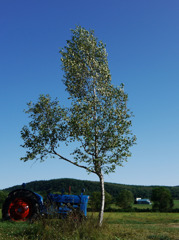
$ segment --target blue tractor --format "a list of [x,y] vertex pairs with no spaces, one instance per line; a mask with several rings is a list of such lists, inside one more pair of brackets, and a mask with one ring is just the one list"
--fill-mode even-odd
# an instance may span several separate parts
[[26,189],[22,188],[23,189],[18,189],[11,192],[9,194],[3,205],[2,212],[2,216],[3,220],[20,221],[32,221],[36,219],[40,216],[47,216],[51,217],[56,216],[63,218],[69,217],[73,220],[80,221],[87,216],[87,207],[89,196],[83,194],[83,190],[80,195],[75,195],[57,194],[47,193],[47,200],[45,203],[42,196],[36,193]]

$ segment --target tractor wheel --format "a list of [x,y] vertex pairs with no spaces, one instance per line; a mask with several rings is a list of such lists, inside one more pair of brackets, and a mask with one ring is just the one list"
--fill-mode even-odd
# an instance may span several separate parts
[[22,189],[11,192],[10,194],[9,194],[3,205],[2,212],[2,216],[3,220],[20,221],[26,221],[36,219],[39,213],[39,205],[37,197],[33,192],[23,189]]

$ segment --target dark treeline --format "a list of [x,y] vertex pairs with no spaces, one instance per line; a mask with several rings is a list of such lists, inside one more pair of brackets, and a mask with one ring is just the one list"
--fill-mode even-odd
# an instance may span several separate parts
[[[85,194],[90,195],[94,192],[99,191],[100,191],[100,187],[99,182],[71,179],[66,178],[64,179],[56,179],[52,180],[36,181],[30,182],[26,184],[26,188],[32,191],[34,191],[42,194],[43,196],[47,194],[48,191],[52,192],[61,193],[63,190],[66,194],[69,190],[69,186],[71,186],[71,194],[80,194],[83,188],[84,190],[85,188]],[[153,189],[158,186],[146,186],[128,185],[109,183],[105,183],[105,191],[112,195],[113,199],[117,197],[121,190],[125,189],[131,191],[133,194],[134,198],[138,197],[143,198],[151,198],[152,190]],[[179,186],[173,187],[169,187],[165,187],[170,190],[173,199],[178,200],[179,200]],[[22,187],[20,186],[16,186],[8,188],[3,190],[9,192],[13,190]]]

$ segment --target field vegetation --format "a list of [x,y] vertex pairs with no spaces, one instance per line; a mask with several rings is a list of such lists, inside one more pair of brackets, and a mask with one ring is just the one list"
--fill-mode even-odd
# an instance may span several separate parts
[[179,213],[157,213],[127,212],[105,212],[104,217],[104,223],[102,227],[99,227],[97,223],[98,217],[98,213],[92,213],[90,212],[86,221],[79,223],[67,220],[51,219],[41,219],[37,221],[32,224],[28,223],[18,222],[14,223],[2,221],[0,214],[0,239],[9,240],[50,240],[52,239],[69,240],[113,240],[179,240]]

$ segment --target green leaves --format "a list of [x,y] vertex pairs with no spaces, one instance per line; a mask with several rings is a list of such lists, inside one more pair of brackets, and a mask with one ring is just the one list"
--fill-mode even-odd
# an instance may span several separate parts
[[66,141],[67,137],[67,113],[65,109],[60,107],[57,100],[52,101],[49,95],[40,95],[37,103],[33,104],[32,102],[28,103],[28,110],[25,111],[29,116],[31,120],[28,127],[24,126],[21,131],[21,136],[24,141],[24,145],[21,146],[30,150],[26,152],[26,157],[20,159],[25,161],[29,160],[33,160],[35,158],[39,159],[39,157],[42,162],[46,156],[53,153],[53,149],[58,147],[60,142]]
[[93,82],[97,80],[98,83],[100,81],[104,83],[110,81],[110,74],[108,66],[106,49],[102,42],[98,42],[96,37],[94,37],[94,31],[89,31],[79,26],[74,30],[72,30],[73,36],[72,34],[72,39],[67,41],[67,46],[60,51],[61,55],[62,67],[65,73],[64,78],[64,82],[67,88],[67,91],[74,97],[80,98],[85,96],[93,91]]
[[[135,136],[133,136],[130,130],[131,124],[131,115],[130,111],[126,108],[127,97],[122,88],[116,88],[111,85],[100,95],[88,94],[83,98],[71,98],[73,99],[71,107],[71,111],[69,121],[70,128],[72,132],[73,137],[81,143],[80,147],[73,153],[76,160],[80,159],[93,165],[95,162],[100,165],[102,170],[106,173],[115,171],[115,167],[118,165],[121,166],[122,162],[127,160],[130,155],[129,147],[134,144],[135,140]],[[78,155],[75,154],[78,152]]]

